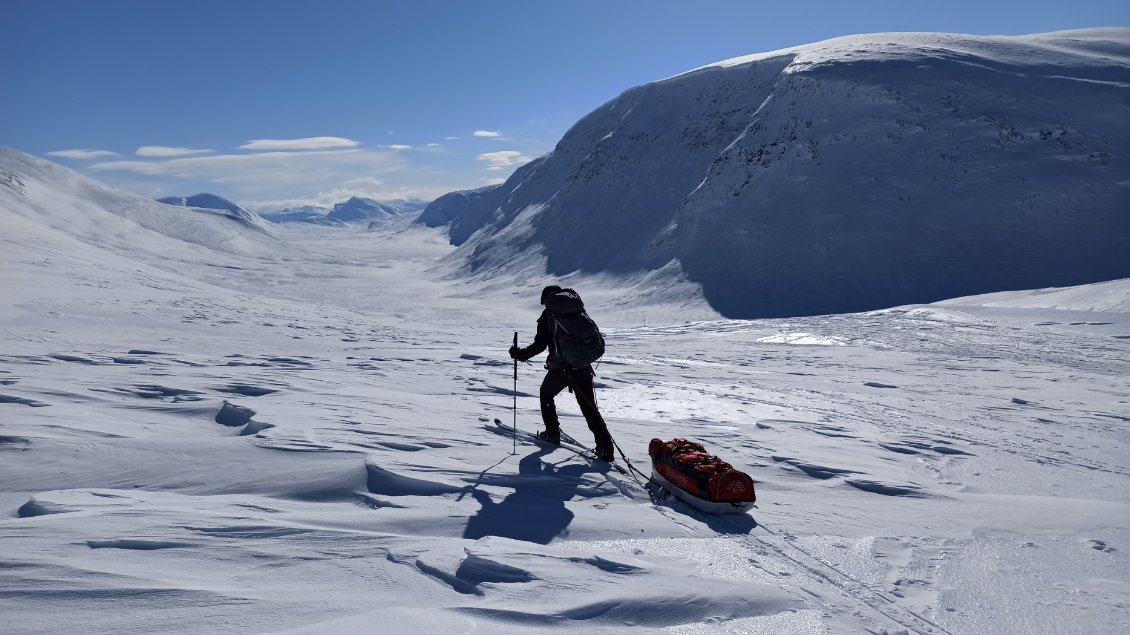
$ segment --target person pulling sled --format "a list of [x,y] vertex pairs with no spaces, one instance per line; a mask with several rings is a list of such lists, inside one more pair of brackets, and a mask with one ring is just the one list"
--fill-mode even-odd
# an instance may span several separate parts
[[604,340],[596,325],[586,313],[581,298],[574,290],[551,285],[542,290],[540,302],[545,308],[537,321],[537,329],[533,343],[526,347],[512,346],[509,351],[510,357],[520,361],[527,361],[548,349],[549,353],[545,365],[547,371],[540,388],[540,407],[545,429],[537,434],[539,439],[554,444],[560,444],[560,425],[556,410],[554,399],[564,388],[569,388],[576,398],[581,411],[595,440],[597,457],[608,462],[614,461],[614,445],[606,424],[596,405],[593,381],[595,373],[591,365],[604,353]]

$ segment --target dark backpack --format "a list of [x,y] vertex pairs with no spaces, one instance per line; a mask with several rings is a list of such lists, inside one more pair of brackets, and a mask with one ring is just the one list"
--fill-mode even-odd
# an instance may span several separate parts
[[605,353],[605,340],[596,324],[585,312],[583,302],[577,293],[571,289],[563,289],[547,296],[544,303],[550,319],[550,325],[558,354],[570,368],[582,368],[597,361]]

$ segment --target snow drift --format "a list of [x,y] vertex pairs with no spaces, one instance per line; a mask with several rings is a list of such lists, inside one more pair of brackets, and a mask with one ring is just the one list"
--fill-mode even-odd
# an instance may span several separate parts
[[549,154],[519,169],[500,187],[441,197],[420,217],[435,225],[451,215],[451,239],[464,272],[488,275],[516,272],[515,253],[529,250],[544,255],[545,271],[556,276],[576,271],[636,272],[678,263],[717,311],[735,318],[847,312],[1005,290],[1085,284],[1130,276],[1130,180],[1130,29],[1112,27],[1008,38],[919,33],[854,36],[722,62],[626,91],[576,123]]

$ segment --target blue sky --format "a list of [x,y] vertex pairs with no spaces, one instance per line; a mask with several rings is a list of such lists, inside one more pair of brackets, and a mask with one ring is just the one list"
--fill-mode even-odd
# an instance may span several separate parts
[[499,181],[524,162],[548,152],[575,121],[628,88],[723,59],[858,33],[889,31],[932,31],[1009,35],[1130,24],[1130,2],[1123,0],[917,2],[913,0],[810,1],[806,2],[630,0],[487,0],[323,1],[264,0],[3,0],[0,6],[0,144],[66,164],[100,179],[152,197],[212,192],[259,209],[306,203],[332,204],[351,195],[425,198]]

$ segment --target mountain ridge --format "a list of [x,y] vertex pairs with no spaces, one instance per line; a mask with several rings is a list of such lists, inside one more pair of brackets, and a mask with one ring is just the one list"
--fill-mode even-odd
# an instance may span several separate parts
[[[730,317],[768,317],[849,312],[1005,290],[1082,284],[1130,276],[1130,258],[1120,246],[1130,234],[1130,195],[1122,175],[1129,173],[1130,29],[1116,28],[1009,37],[985,37],[948,34],[879,34],[849,37],[724,61],[627,90],[577,122],[548,154],[518,169],[503,185],[465,197],[449,226],[452,243],[459,247],[450,264],[470,275],[528,275],[529,259],[514,256],[538,252],[544,259],[543,273],[559,276],[577,271],[623,273],[653,270],[675,264],[702,288],[711,306]],[[442,218],[435,205],[450,198],[440,197],[421,217]]]

